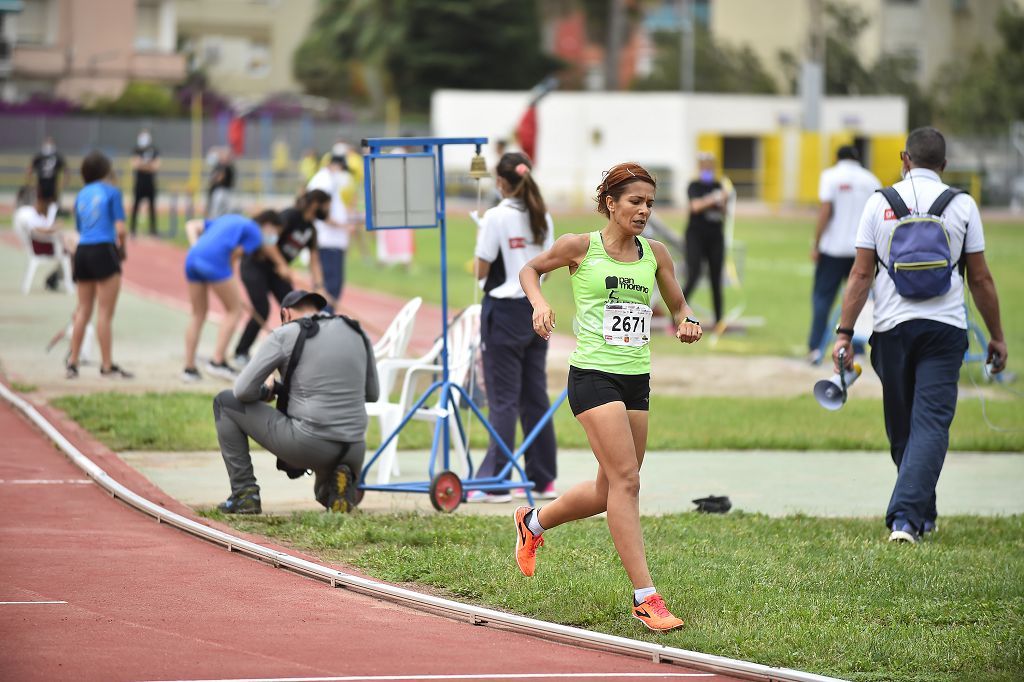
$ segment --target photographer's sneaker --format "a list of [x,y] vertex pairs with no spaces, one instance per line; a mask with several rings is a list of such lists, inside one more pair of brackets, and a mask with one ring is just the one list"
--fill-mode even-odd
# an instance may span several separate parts
[[195,383],[201,381],[202,377],[197,368],[193,367],[187,367],[183,369],[181,376],[182,381],[189,383]]
[[656,593],[648,596],[642,602],[638,603],[634,600],[632,615],[639,620],[648,628],[653,631],[664,632],[684,626],[684,621],[669,612],[661,595]]
[[327,482],[326,489],[318,494],[318,499],[321,494],[324,498],[321,502],[329,511],[341,513],[353,512],[357,505],[357,498],[358,492],[357,488],[358,482],[351,468],[344,464],[339,464]]
[[261,504],[259,488],[255,487],[246,487],[234,493],[226,500],[217,506],[218,510],[226,514],[261,514]]
[[920,540],[920,535],[908,521],[896,520],[893,524],[889,538],[889,542],[897,542],[915,544]]
[[234,357],[234,362],[235,366],[239,367],[243,367],[248,364],[251,358],[248,354],[236,354]]
[[238,372],[225,361],[217,363],[209,359],[206,364],[205,368],[208,373],[214,376],[230,381],[234,381],[238,377]]

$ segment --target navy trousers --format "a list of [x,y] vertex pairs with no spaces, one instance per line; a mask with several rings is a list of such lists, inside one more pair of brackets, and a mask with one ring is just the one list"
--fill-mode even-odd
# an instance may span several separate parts
[[851,257],[835,257],[824,254],[820,254],[815,270],[812,298],[812,322],[808,340],[808,349],[812,351],[820,347],[826,331],[829,316],[837,293],[843,281],[847,278],[855,259]]
[[888,331],[874,333],[871,338],[871,363],[882,382],[885,423],[893,461],[897,468],[897,478],[886,515],[886,525],[891,528],[895,521],[908,522],[920,533],[926,520],[934,522],[937,516],[935,491],[948,446],[949,432],[957,402],[959,373],[968,342],[966,330],[928,319],[917,319],[905,322]]
[[[532,306],[527,299],[499,299],[487,296],[483,300],[481,322],[482,354],[490,421],[496,432],[513,452],[517,422],[521,423],[524,436],[530,433],[550,407],[547,391],[546,362],[548,342],[536,335],[532,328]],[[556,458],[557,449],[553,424],[549,420],[525,453],[525,473],[538,491],[554,481],[557,475]],[[478,469],[478,476],[485,477],[497,475],[508,459],[492,439],[485,458]]]

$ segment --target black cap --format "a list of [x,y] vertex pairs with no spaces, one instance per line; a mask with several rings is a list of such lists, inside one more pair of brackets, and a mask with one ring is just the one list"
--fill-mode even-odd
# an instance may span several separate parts
[[280,308],[290,308],[307,303],[314,305],[318,311],[323,310],[327,305],[327,300],[319,294],[299,289],[288,293],[281,302]]

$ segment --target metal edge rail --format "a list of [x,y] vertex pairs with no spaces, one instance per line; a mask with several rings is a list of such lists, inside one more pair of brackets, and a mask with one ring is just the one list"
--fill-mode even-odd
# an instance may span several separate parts
[[205,525],[164,508],[129,489],[113,478],[80,451],[33,406],[0,382],[0,395],[20,410],[56,444],[80,469],[113,497],[154,518],[158,523],[166,523],[202,539],[224,546],[230,551],[242,553],[274,566],[329,583],[333,587],[342,587],[423,610],[438,612],[478,625],[492,625],[549,639],[553,638],[583,647],[647,658],[656,662],[680,664],[700,670],[767,682],[843,682],[837,678],[784,668],[779,668],[560,625],[433,596],[342,572],[244,539]]

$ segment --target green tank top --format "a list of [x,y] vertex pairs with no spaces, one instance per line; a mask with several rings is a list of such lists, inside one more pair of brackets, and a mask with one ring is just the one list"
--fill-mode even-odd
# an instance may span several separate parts
[[608,303],[637,303],[650,306],[652,292],[656,282],[657,261],[649,242],[644,237],[638,237],[644,253],[640,260],[628,263],[615,260],[606,253],[599,231],[591,232],[588,250],[578,269],[570,276],[576,312],[573,325],[578,344],[568,360],[570,365],[579,369],[592,369],[616,374],[637,375],[650,373],[650,329],[642,329],[638,332],[646,342],[643,346],[609,345],[605,335],[605,308]]

